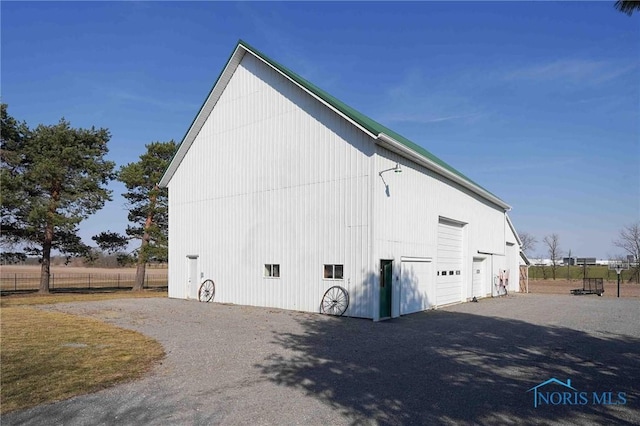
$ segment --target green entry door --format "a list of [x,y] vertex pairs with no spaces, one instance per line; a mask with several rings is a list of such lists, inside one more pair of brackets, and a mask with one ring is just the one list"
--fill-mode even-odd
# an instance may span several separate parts
[[393,260],[380,260],[381,267],[380,286],[380,318],[387,318],[391,317],[391,304],[392,292],[393,270]]

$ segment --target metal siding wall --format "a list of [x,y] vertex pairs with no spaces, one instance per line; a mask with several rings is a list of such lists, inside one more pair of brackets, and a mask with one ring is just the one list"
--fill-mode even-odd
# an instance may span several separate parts
[[[216,301],[317,312],[323,292],[335,283],[348,289],[351,300],[348,315],[369,317],[370,293],[366,289],[369,253],[369,163],[374,151],[371,139],[251,55],[245,56],[192,146],[169,184],[170,198],[170,297],[186,297],[180,286],[186,276],[186,254],[198,254],[201,272],[216,283]],[[324,263],[345,264],[344,280],[323,280],[322,275]],[[263,267],[269,263],[280,264],[280,278],[263,278]]]
[[505,262],[505,269],[510,270],[509,291],[519,292],[519,276],[520,254],[520,248],[517,243],[517,239],[513,231],[509,225],[505,217],[504,223],[506,239],[506,242],[511,243],[505,245],[505,253],[506,257]]
[[[463,266],[463,292],[461,300],[471,297],[472,262],[478,251],[498,253],[503,253],[505,245],[504,218],[503,210],[454,185],[427,169],[409,161],[390,151],[377,145],[376,150],[376,172],[394,167],[397,161],[402,166],[402,173],[387,172],[382,175],[389,185],[389,196],[385,192],[385,186],[381,179],[376,175],[374,191],[375,202],[374,245],[374,259],[395,259],[399,262],[400,256],[432,257],[437,266],[437,233],[439,216],[466,223],[464,227]],[[436,267],[432,270],[434,283]]]
[[519,249],[517,245],[508,245],[505,247],[506,253],[506,267],[505,269],[509,270],[509,283],[508,292],[519,292]]

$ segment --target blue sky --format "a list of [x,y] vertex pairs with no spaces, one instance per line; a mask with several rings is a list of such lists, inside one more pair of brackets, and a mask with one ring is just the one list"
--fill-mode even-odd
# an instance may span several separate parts
[[[112,132],[109,157],[120,166],[137,160],[151,141],[181,140],[237,42],[240,38],[341,100],[431,151],[513,206],[510,215],[518,231],[532,233],[539,241],[532,256],[544,255],[543,236],[559,233],[561,249],[578,256],[606,258],[621,252],[611,244],[623,226],[640,220],[640,13],[630,17],[615,10],[612,2],[411,2],[407,3],[211,2],[1,2],[1,18],[1,76],[2,102],[9,104],[9,114],[31,125],[56,123],[63,116],[75,127],[106,127]],[[112,183],[114,201],[81,225],[84,240],[106,228],[123,233],[127,223],[122,184]]]

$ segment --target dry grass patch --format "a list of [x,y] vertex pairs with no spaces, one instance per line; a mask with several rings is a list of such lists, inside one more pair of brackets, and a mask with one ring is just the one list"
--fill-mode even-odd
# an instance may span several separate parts
[[[140,378],[164,357],[164,350],[158,342],[139,333],[109,325],[96,320],[62,313],[46,312],[20,303],[37,297],[3,299],[0,313],[1,331],[0,373],[2,381],[0,391],[1,401],[0,412],[5,413],[96,391],[118,383]],[[66,296],[82,296],[82,300],[94,295],[52,295],[50,301],[72,301]],[[10,300],[14,303],[5,303]]]
[[25,295],[10,295],[0,297],[0,306],[3,307],[23,305],[37,305],[58,303],[79,302],[95,301],[126,298],[138,298],[167,297],[167,290],[162,291],[150,290],[137,292],[133,292],[126,290],[121,291],[103,292],[98,291],[83,293],[56,293],[41,295],[43,294],[33,293]]

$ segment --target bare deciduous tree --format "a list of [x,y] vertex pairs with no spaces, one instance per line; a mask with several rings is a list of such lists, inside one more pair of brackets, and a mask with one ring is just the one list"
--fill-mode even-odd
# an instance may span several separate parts
[[552,276],[555,281],[556,277],[556,270],[560,259],[562,255],[559,245],[559,238],[558,234],[554,233],[544,237],[543,242],[547,248],[547,252],[551,261],[552,265]]
[[637,282],[640,282],[640,221],[632,224],[625,226],[620,230],[618,239],[612,242],[614,245],[624,250],[629,255],[633,257],[635,264],[633,271],[630,278],[630,281],[635,278]]
[[536,266],[539,266],[539,269],[542,273],[542,279],[547,279],[547,272],[545,262],[545,256],[542,254],[538,254],[536,260]]
[[522,244],[521,249],[525,254],[529,255],[531,251],[535,248],[536,243],[538,242],[536,238],[531,234],[527,232],[523,232],[519,234],[519,237]]

